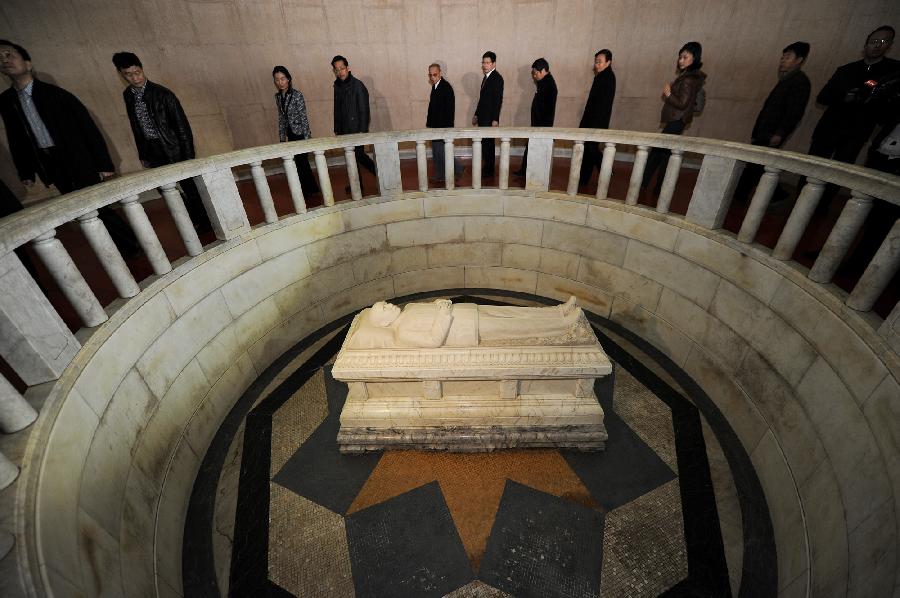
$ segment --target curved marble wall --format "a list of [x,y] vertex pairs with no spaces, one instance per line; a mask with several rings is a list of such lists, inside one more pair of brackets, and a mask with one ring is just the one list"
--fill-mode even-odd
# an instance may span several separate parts
[[192,482],[209,442],[233,402],[275,358],[318,327],[380,299],[445,288],[495,288],[563,299],[574,293],[585,308],[626,326],[662,350],[701,385],[727,418],[752,458],[770,506],[778,551],[781,596],[886,596],[895,591],[897,564],[897,499],[900,495],[900,457],[897,428],[900,366],[896,356],[861,318],[789,266],[676,217],[651,214],[618,203],[571,198],[560,194],[461,190],[345,203],[280,221],[208,250],[157,280],[117,312],[89,340],[56,385],[30,442],[27,463],[40,463],[40,474],[20,489],[25,520],[36,522],[29,557],[40,564],[43,587],[58,595],[167,595],[181,592],[181,536]]

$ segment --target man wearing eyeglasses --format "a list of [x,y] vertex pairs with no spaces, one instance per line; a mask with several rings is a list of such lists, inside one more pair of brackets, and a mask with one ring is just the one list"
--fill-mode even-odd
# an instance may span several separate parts
[[[354,77],[349,69],[349,62],[345,57],[338,55],[332,59],[331,63],[335,77],[334,86],[334,131],[336,135],[368,133],[370,122],[369,95],[366,87],[360,80]],[[358,165],[376,175],[376,168],[374,163],[365,152],[363,146],[356,146],[354,150]]]
[[809,154],[849,163],[855,162],[859,152],[868,140],[881,115],[866,102],[879,80],[900,70],[900,61],[885,57],[894,40],[895,32],[893,27],[886,25],[873,30],[867,37],[863,59],[839,67],[817,96],[817,102],[827,107],[813,133]]

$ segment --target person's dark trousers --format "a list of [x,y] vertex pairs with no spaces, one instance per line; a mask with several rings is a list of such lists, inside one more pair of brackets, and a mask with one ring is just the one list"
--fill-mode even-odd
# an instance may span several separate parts
[[[432,157],[434,165],[434,176],[437,181],[445,181],[445,142],[442,140],[432,140]],[[459,176],[462,172],[462,166],[458,158],[454,157],[454,176]]]
[[[210,220],[200,194],[192,177],[189,177],[179,182],[186,209],[196,229],[199,233],[211,231],[212,227]],[[149,168],[155,168],[174,163],[169,159],[160,142],[150,142],[147,161]]]
[[[734,198],[742,201],[748,199],[758,184],[760,179],[764,172],[764,166],[757,164],[748,162],[746,163],[734,194]],[[772,147],[767,143],[757,140],[752,140],[751,144],[755,146],[766,147],[770,147],[773,149],[780,149],[782,146]]]
[[[654,147],[650,151],[646,165],[642,182],[641,188],[644,189],[658,172],[655,188],[655,193],[658,195],[661,190],[663,179],[663,167],[667,162],[671,152],[669,149]],[[681,135],[685,127],[684,121],[679,120],[668,122],[662,130],[663,134]]]
[[[312,195],[318,193],[320,189],[310,166],[308,154],[296,154],[294,158],[304,195]],[[288,141],[297,141],[305,139],[301,136],[297,135],[288,130],[287,135]]]
[[599,170],[601,158],[601,153],[599,149],[599,143],[588,141],[584,143],[584,150],[579,179],[579,186],[585,186],[589,181],[595,168]]
[[363,167],[377,177],[376,167],[374,162],[365,151],[363,146],[357,146],[353,149],[356,156],[358,166]]
[[523,154],[521,165],[519,169],[514,173],[518,176],[525,176],[527,170],[528,148],[526,144]]
[[494,176],[495,162],[495,138],[484,138],[482,141],[482,176],[486,177],[490,177]]
[[[893,225],[900,216],[900,207],[889,202],[873,198],[872,208],[864,223],[859,237],[860,241],[847,257],[845,261],[852,264],[859,270],[864,269],[877,252]],[[868,153],[865,167],[900,176],[900,158],[891,159],[871,148]]]

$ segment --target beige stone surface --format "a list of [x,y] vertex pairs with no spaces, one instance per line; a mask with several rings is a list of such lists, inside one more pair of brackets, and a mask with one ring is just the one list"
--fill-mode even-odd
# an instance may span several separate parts
[[523,218],[478,216],[470,216],[465,218],[465,242],[497,242],[521,244],[536,246],[541,246],[543,225],[542,221]]
[[[425,216],[432,217],[466,215],[503,215],[505,199],[487,191],[482,195],[475,195],[476,191],[460,190],[458,194],[429,196],[424,199]],[[460,195],[464,193],[472,193],[472,195]]]
[[531,271],[500,267],[491,267],[465,266],[465,288],[496,288],[534,294],[536,289],[538,274]]
[[464,238],[464,224],[465,220],[461,217],[440,217],[414,221],[393,223],[386,225],[387,233],[387,241],[391,247],[407,247],[417,245],[425,245],[435,243],[443,243],[462,242]]
[[284,225],[256,238],[260,254],[263,260],[331,236],[343,233],[345,229],[344,219],[339,210],[331,210],[324,213],[309,213],[293,221],[289,220],[283,221]]
[[578,280],[579,265],[582,259],[579,255],[547,248],[541,248],[539,264],[537,269],[541,272],[558,276],[574,280]]
[[195,476],[199,468],[201,460],[187,442],[180,442],[174,452],[170,467],[167,472],[158,506],[154,547],[157,576],[178,591],[182,589],[182,555],[183,533],[187,510]]
[[248,348],[247,352],[257,372],[262,372],[279,356],[307,335],[335,318],[324,319],[322,310],[318,305],[311,308],[299,310],[296,314],[286,319],[278,326],[274,328]]
[[272,297],[284,317],[288,317],[336,292],[339,292],[354,285],[354,276],[353,269],[354,263],[343,263],[326,269],[320,270],[311,275],[291,284],[276,292]]
[[156,509],[147,505],[155,505],[159,494],[159,486],[150,482],[137,468],[132,467],[126,486],[123,503],[122,516],[127,525],[122,526],[119,538],[121,549],[121,556],[125,594],[131,596],[151,596],[155,590],[154,577],[154,557],[152,543],[148,540],[154,536]]
[[[399,291],[395,292],[395,278],[386,277],[357,285],[344,292],[331,296],[321,302],[322,321],[320,325],[330,322],[354,312],[386,297],[394,297],[404,294]],[[304,338],[298,335],[297,339]]]
[[554,222],[545,222],[541,246],[562,251],[579,254],[583,256],[607,262],[611,264],[621,266],[625,259],[627,239],[618,235],[581,226]]
[[538,274],[536,295],[564,301],[570,296],[575,296],[579,304],[586,310],[604,317],[608,317],[612,306],[613,298],[598,288],[582,283],[546,274]]
[[641,275],[601,260],[595,260],[583,257],[580,261],[578,271],[577,280],[599,288],[611,295],[623,298],[652,311],[656,310],[663,287],[658,283]]
[[[167,286],[163,294],[167,297],[177,315],[182,315],[199,300],[241,274],[261,264],[261,256],[255,242],[241,244],[206,260],[187,272],[180,278]],[[202,260],[208,256],[203,255]]]
[[499,266],[501,262],[501,244],[497,243],[441,243],[426,247],[427,261],[428,267],[456,266],[468,265],[479,266]]
[[392,277],[394,295],[390,295],[391,297],[432,290],[458,288],[465,288],[465,268],[461,266],[447,266],[406,272],[397,274]]
[[625,210],[620,204],[609,203],[612,207],[593,205],[589,205],[586,224],[591,227],[607,231],[670,251],[674,248],[679,229],[660,220],[653,219],[651,214],[644,212],[639,215]]
[[231,366],[244,349],[235,334],[235,328],[233,325],[225,328],[196,354],[196,360],[207,380],[214,382]]
[[511,243],[504,243],[502,246],[501,263],[503,266],[528,270],[539,270],[540,266],[543,249],[534,246]]
[[812,564],[811,571],[812,596],[829,595],[842,596],[846,594],[848,564],[848,532],[840,492],[834,472],[829,462],[823,461],[799,488],[805,516]]
[[342,211],[341,215],[344,220],[346,231],[362,228],[407,220],[420,219],[424,217],[424,207],[422,198],[406,199],[380,202],[362,206],[356,206],[352,209]]
[[720,281],[720,277],[686,259],[671,253],[634,240],[628,240],[627,245],[627,253],[624,259],[623,267],[672,289],[705,309],[709,307]]
[[684,367],[686,360],[692,349],[693,343],[689,338],[665,321],[643,308],[620,297],[615,297],[610,314],[610,318],[643,338],[667,355],[680,367]]
[[586,222],[587,204],[584,200],[563,200],[555,198],[520,196],[506,196],[504,200],[504,215],[513,217],[536,218],[546,221],[555,221],[566,222],[578,225],[582,225]]
[[261,264],[233,278],[221,287],[221,293],[224,297],[231,315],[237,317],[262,300],[290,284],[309,275],[311,271],[310,265],[312,261],[307,259],[307,248],[299,248],[265,261]]
[[850,562],[848,596],[861,598],[872,596],[887,596],[891,591],[892,572],[896,569],[898,551],[896,534],[894,524],[896,517],[893,500],[887,500],[855,529],[850,532],[849,541],[849,556]]

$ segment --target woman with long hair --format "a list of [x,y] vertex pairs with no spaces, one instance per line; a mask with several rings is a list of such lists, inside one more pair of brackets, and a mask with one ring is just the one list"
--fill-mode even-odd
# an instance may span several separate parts
[[[274,84],[276,88],[275,101],[278,113],[278,120],[279,138],[281,142],[302,140],[311,138],[311,132],[303,93],[293,87],[291,74],[285,66],[274,66],[272,73]],[[294,158],[302,188],[305,195],[311,195],[319,192],[319,188],[310,168],[309,160],[307,154],[297,154]]]
[[[663,102],[661,113],[662,134],[680,135],[692,121],[695,112],[697,97],[704,85],[707,75],[701,71],[702,45],[698,42],[692,41],[683,45],[678,54],[676,76],[672,82],[664,85],[661,98]],[[649,154],[642,182],[642,189],[647,186],[660,169],[670,154],[670,150],[654,147]],[[660,172],[656,185],[656,194],[658,195],[662,185],[662,172]]]

